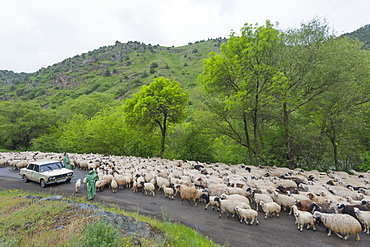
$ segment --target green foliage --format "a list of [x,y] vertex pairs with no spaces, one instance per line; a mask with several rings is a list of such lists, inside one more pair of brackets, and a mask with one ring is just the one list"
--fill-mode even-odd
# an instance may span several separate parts
[[118,246],[119,238],[119,232],[117,229],[103,221],[98,221],[93,224],[88,225],[84,231],[84,235],[82,239],[79,243],[78,246],[94,247],[111,247]]
[[137,125],[140,126],[146,126],[150,128],[155,126],[159,127],[162,136],[161,147],[159,155],[162,156],[165,148],[165,141],[169,124],[179,123],[184,120],[186,116],[185,107],[188,101],[188,92],[183,92],[179,82],[162,77],[160,77],[155,79],[150,85],[142,87],[140,91],[133,95],[133,98],[126,101],[124,107],[127,122],[133,126]]

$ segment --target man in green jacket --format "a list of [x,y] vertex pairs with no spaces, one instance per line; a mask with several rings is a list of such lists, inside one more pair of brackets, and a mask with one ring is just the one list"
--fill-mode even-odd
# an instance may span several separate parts
[[88,199],[91,200],[95,197],[96,193],[96,181],[99,180],[98,174],[92,169],[91,169],[86,176],[86,181],[88,186],[87,187],[88,195]]
[[65,153],[64,152],[63,162],[63,166],[68,169],[72,170],[72,167],[69,156]]

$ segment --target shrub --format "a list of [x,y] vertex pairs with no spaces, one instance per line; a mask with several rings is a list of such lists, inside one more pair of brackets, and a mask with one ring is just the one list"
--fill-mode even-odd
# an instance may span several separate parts
[[88,225],[84,232],[84,236],[80,241],[79,245],[77,246],[90,247],[103,247],[118,246],[119,232],[117,229],[103,221],[98,221],[93,224],[89,225]]

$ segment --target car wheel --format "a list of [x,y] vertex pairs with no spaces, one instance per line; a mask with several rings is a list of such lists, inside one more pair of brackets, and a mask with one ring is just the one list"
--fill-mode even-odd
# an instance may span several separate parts
[[23,174],[22,178],[23,182],[27,183],[28,181],[28,179],[25,174],[24,176]]
[[66,180],[66,183],[69,183],[71,180],[71,178],[70,178]]
[[45,180],[43,179],[41,179],[40,181],[40,185],[43,189],[46,185]]

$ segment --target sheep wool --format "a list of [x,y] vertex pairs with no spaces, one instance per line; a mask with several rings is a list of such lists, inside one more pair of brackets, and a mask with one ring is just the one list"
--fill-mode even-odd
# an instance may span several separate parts
[[[356,241],[360,240],[359,233],[362,230],[361,225],[355,218],[350,215],[346,214],[331,214],[321,213],[316,211],[313,215],[314,218],[320,218],[323,223],[329,230],[328,236],[330,236],[332,231],[340,238],[344,239],[342,240],[347,240],[351,235],[356,234]],[[347,235],[343,237],[343,236],[339,234],[345,234]]]

